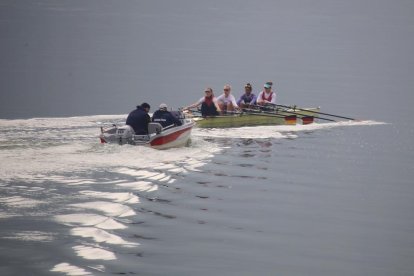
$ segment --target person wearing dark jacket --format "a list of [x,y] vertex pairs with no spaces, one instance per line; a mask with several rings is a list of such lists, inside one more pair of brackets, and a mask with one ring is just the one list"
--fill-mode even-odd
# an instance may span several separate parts
[[128,125],[132,127],[137,135],[143,135],[148,134],[148,125],[151,121],[151,119],[148,113],[150,109],[150,105],[147,103],[143,103],[134,110],[130,112],[127,118],[126,123]]
[[167,110],[167,105],[163,103],[159,106],[159,110],[155,111],[152,117],[152,121],[155,122],[160,123],[162,126],[164,128],[171,125],[178,126],[182,125],[181,121],[173,115],[172,114],[172,113]]

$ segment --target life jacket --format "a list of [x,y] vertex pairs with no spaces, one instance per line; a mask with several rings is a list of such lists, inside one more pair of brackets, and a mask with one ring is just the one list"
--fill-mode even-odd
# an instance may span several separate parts
[[261,94],[261,98],[264,102],[265,101],[271,102],[273,96],[273,92],[270,92],[270,93],[269,97],[266,98],[265,94],[266,94],[263,90],[263,93]]
[[207,106],[211,106],[213,103],[213,96],[211,96],[209,97],[205,96],[203,104],[204,102]]
[[205,97],[204,101],[201,106],[201,112],[203,117],[210,116],[217,116],[218,114],[218,112],[216,106],[213,101],[213,96],[209,97]]

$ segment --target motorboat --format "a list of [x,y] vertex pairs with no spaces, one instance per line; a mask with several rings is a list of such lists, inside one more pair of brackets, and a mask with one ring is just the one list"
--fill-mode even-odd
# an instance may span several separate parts
[[182,125],[178,126],[173,125],[165,127],[162,127],[161,123],[153,122],[149,123],[148,128],[148,135],[136,135],[133,128],[128,125],[116,126],[118,125],[112,125],[112,127],[105,129],[101,126],[101,134],[99,136],[101,143],[114,143],[122,145],[125,144],[147,146],[157,149],[166,149],[185,146],[189,144],[192,129],[196,123],[190,118],[186,118],[181,111],[172,111],[170,112],[181,121]]

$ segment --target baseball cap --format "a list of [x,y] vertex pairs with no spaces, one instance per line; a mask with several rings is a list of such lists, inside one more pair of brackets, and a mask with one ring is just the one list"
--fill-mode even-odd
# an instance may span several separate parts
[[163,103],[161,103],[159,107],[159,109],[167,109],[167,104]]

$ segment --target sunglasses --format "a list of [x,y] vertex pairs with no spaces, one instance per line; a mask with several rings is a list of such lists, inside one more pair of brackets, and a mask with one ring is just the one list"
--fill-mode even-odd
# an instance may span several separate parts
[[224,91],[230,91],[230,89],[224,89]]

